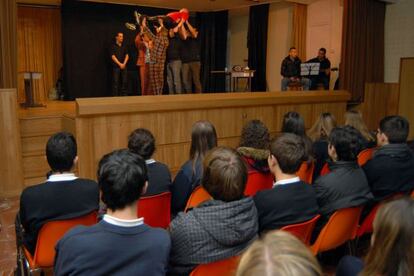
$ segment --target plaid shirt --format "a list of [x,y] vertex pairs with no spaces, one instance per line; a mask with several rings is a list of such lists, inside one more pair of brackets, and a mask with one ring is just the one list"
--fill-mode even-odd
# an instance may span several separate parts
[[144,32],[151,38],[153,42],[153,46],[150,50],[151,63],[164,63],[166,58],[166,53],[169,43],[168,36],[161,33],[157,35],[155,35],[146,27],[145,29],[144,27]]

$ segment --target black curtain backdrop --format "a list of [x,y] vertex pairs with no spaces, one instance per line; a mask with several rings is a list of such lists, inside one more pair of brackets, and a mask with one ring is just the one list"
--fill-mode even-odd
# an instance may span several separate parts
[[267,91],[266,70],[267,48],[268,20],[269,4],[264,4],[262,5],[251,6],[249,12],[248,35],[247,41],[248,53],[248,65],[251,70],[256,70],[254,78],[252,80],[252,91]]
[[202,66],[201,73],[201,78],[204,92],[226,92],[226,83],[224,75],[212,75],[211,70],[224,70],[226,66],[227,43],[228,21],[228,11],[221,11],[219,12],[201,12],[197,13],[196,24],[199,28],[199,37],[201,45],[201,62]]
[[111,77],[112,71],[110,53],[110,47],[114,42],[114,38],[117,32],[124,32],[124,42],[129,49],[130,58],[128,64],[129,78],[128,91],[130,95],[139,95],[139,79],[136,65],[137,51],[134,44],[134,39],[137,32],[126,29],[125,22],[135,22],[133,12],[137,9],[141,14],[153,15],[166,14],[172,10],[124,5],[83,2],[71,0],[62,0],[62,31],[63,53],[65,97],[66,100],[71,100],[82,97],[98,97],[111,95]]

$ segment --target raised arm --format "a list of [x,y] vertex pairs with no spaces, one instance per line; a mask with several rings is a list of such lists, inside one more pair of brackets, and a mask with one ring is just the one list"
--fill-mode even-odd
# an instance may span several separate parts
[[198,34],[198,33],[195,28],[191,25],[189,21],[187,19],[186,24],[187,26],[189,31],[192,36],[192,37],[197,38]]

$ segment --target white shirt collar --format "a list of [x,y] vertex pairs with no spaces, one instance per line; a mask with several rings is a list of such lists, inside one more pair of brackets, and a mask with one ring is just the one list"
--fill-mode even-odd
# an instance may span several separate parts
[[134,227],[139,226],[144,224],[144,218],[139,218],[131,220],[127,220],[114,217],[107,214],[105,214],[103,218],[104,221],[108,223],[116,226],[125,227]]
[[147,159],[149,160],[145,160],[146,165],[148,165],[157,162],[153,159]]
[[64,173],[60,174],[54,174],[50,175],[48,179],[46,180],[49,182],[69,181],[72,181],[77,179],[79,177],[76,177],[74,173]]
[[301,181],[299,177],[293,177],[295,178],[286,179],[277,181],[273,184],[273,188],[274,187],[278,185],[284,185],[293,183]]

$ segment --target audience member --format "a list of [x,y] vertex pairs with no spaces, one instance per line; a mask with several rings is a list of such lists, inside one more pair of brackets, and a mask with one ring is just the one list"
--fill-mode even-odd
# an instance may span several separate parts
[[167,232],[162,229],[152,228],[145,224],[143,218],[137,218],[137,202],[141,195],[145,193],[147,185],[147,170],[144,160],[139,156],[126,149],[118,150],[104,156],[99,163],[98,172],[98,181],[101,193],[101,198],[108,208],[107,213],[99,223],[91,227],[79,226],[66,233],[56,246],[56,255],[54,271],[55,275],[165,275],[168,263],[171,242]]
[[328,137],[331,131],[336,125],[336,121],[334,116],[330,113],[322,113],[318,119],[308,132],[308,135],[313,142],[313,153],[316,161],[314,173],[313,178],[315,181],[319,176],[321,171],[324,165],[329,158],[328,151]]
[[409,122],[404,118],[400,116],[387,116],[380,121],[379,128],[377,134],[377,141],[379,147],[374,154],[372,159],[367,162],[363,167],[376,202],[399,192],[406,193],[411,192],[414,188],[414,154],[407,144],[407,139],[409,132]]
[[67,219],[78,217],[85,215],[99,209],[99,194],[97,182],[90,180],[76,177],[73,171],[78,160],[76,140],[72,134],[64,132],[53,134],[49,139],[46,146],[46,155],[48,163],[51,169],[48,179],[44,183],[26,188],[22,193],[20,199],[20,209],[16,219],[16,225],[22,224],[24,232],[22,235],[23,243],[32,255],[35,251],[38,233],[42,226],[49,221]]
[[373,234],[371,240],[371,247],[364,261],[358,258],[349,256],[343,257],[337,268],[336,276],[355,276],[359,275],[364,276],[380,275],[389,276],[394,275],[403,276],[414,275],[414,201],[409,198],[404,198],[384,204],[378,211],[373,224]]
[[194,124],[192,128],[190,152],[190,159],[183,164],[176,176],[172,185],[172,204],[171,209],[174,216],[179,212],[184,210],[187,202],[192,192],[200,183],[202,175],[202,164],[205,156],[208,151],[217,146],[217,137],[215,128],[209,121],[199,121]]
[[133,152],[141,156],[145,161],[147,167],[148,175],[148,187],[145,194],[142,196],[146,196],[158,194],[165,192],[170,191],[171,183],[171,175],[167,165],[152,159],[152,154],[153,155],[156,149],[155,144],[155,139],[153,135],[149,130],[142,128],[138,128],[131,133],[128,138],[128,148]]
[[276,181],[272,189],[260,191],[255,195],[254,200],[258,211],[259,219],[259,231],[262,232],[277,229],[287,225],[303,222],[312,218],[318,214],[318,208],[315,193],[310,185],[301,181],[296,175],[303,161],[307,159],[304,143],[302,138],[293,134],[284,134],[272,142],[270,151],[271,151],[268,161],[271,172],[275,175]]
[[360,143],[362,147],[361,150],[363,150],[367,148],[371,148],[376,146],[376,141],[373,135],[371,134],[363,120],[362,115],[360,112],[352,110],[345,112],[345,125],[351,126],[358,130],[361,134],[362,135]]
[[337,127],[332,130],[328,139],[329,143],[328,148],[328,153],[332,161],[328,163],[330,171],[327,175],[319,177],[315,182],[313,186],[315,190],[319,207],[319,213],[323,216],[317,222],[320,229],[328,220],[331,214],[337,210],[345,208],[364,205],[373,198],[367,179],[363,171],[359,166],[357,162],[357,157],[360,145],[358,140],[359,134],[357,130],[349,125],[344,127]]
[[281,133],[292,133],[297,135],[301,137],[304,141],[305,145],[305,149],[308,156],[311,159],[313,155],[312,148],[312,142],[308,136],[306,134],[304,119],[300,116],[300,114],[294,111],[290,111],[285,114],[283,118]]
[[196,265],[213,262],[241,254],[257,237],[258,227],[257,211],[251,197],[244,197],[244,192],[247,179],[247,170],[246,165],[239,155],[233,150],[222,146],[211,151],[206,157],[203,164],[204,164],[202,185],[213,199],[203,203],[186,213],[181,213],[170,223],[170,232],[173,245],[170,262],[172,274],[189,274]]
[[237,271],[237,276],[271,276],[275,275],[282,276],[322,276],[323,274],[320,265],[309,249],[298,239],[289,233],[284,231],[274,231],[268,233],[262,238],[254,242],[243,255],[240,261]]
[[237,150],[238,152],[243,158],[247,163],[249,172],[254,171],[259,172],[265,174],[270,173],[267,161],[267,157],[270,155],[268,150],[270,141],[270,135],[268,130],[265,124],[259,120],[252,120],[245,125],[242,130],[239,147]]

